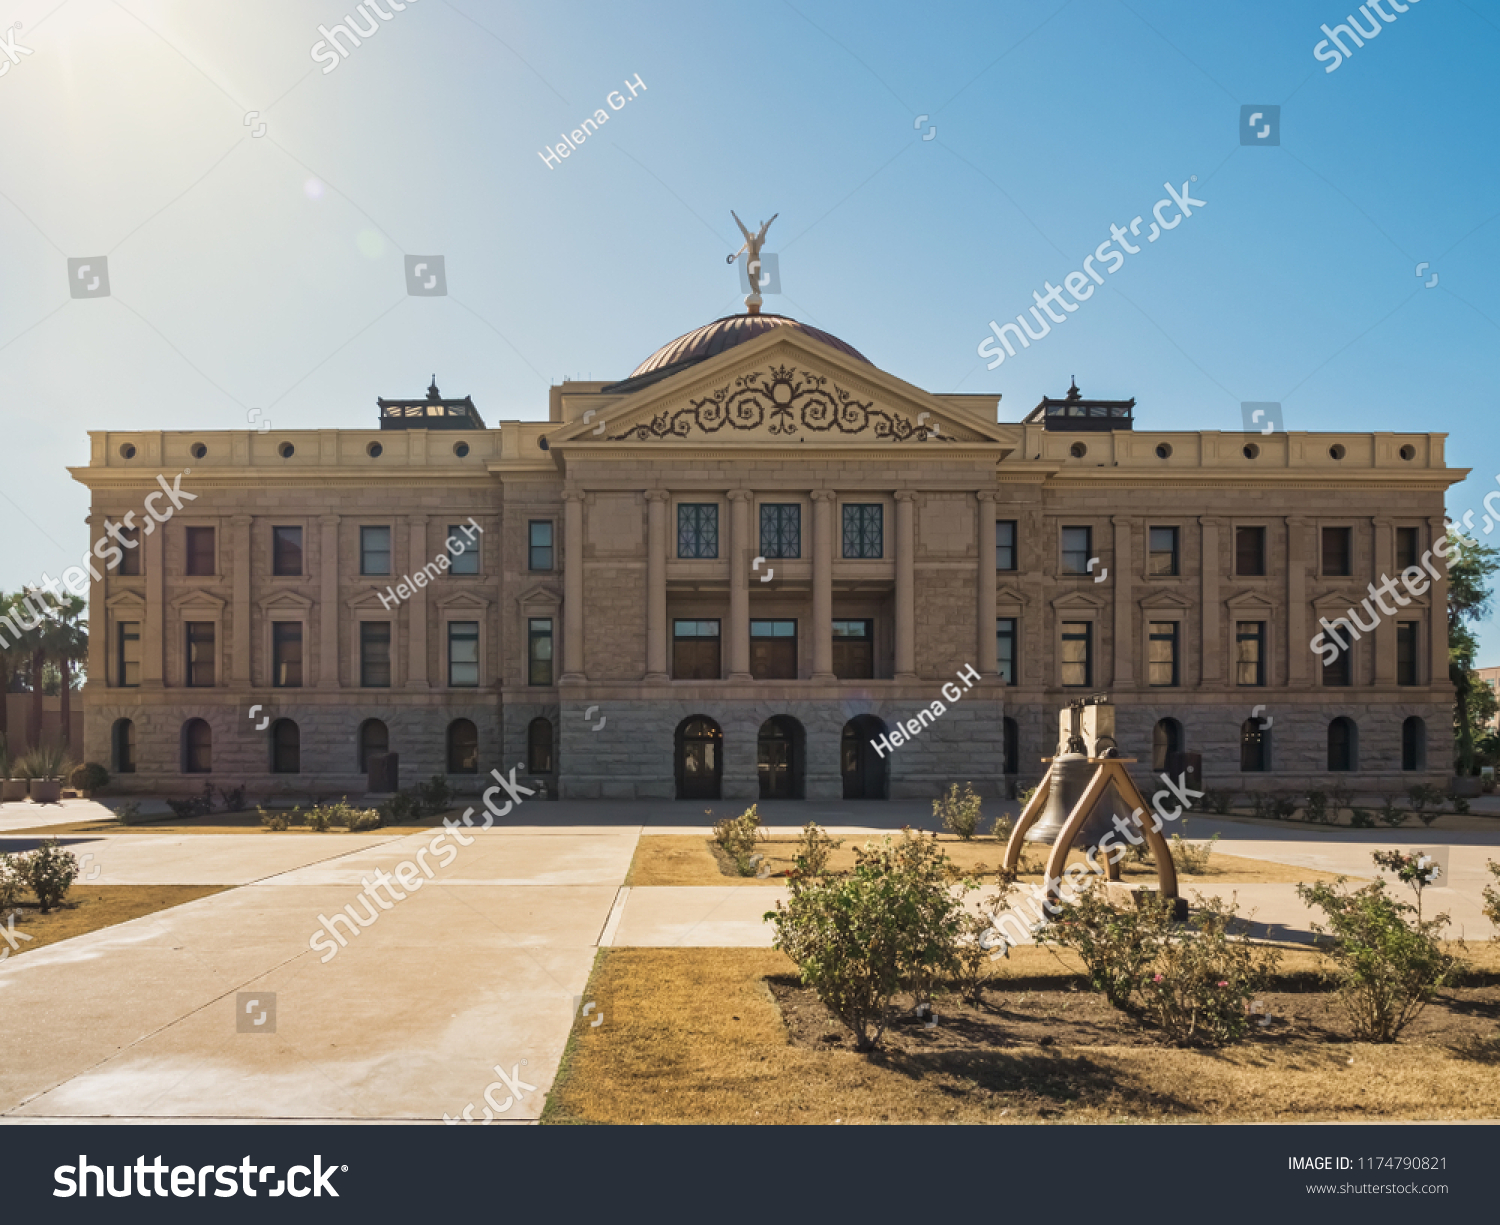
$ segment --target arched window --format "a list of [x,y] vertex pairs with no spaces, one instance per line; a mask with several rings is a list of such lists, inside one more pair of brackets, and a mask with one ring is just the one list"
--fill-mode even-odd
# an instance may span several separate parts
[[182,736],[182,749],[183,771],[187,773],[210,773],[212,768],[212,731],[207,722],[199,718],[189,719],[184,726]]
[[550,774],[554,773],[553,726],[550,720],[544,717],[538,717],[529,722],[527,736],[527,748],[528,772],[532,774]]
[[1019,735],[1017,721],[1010,717],[1003,717],[1002,729],[1003,774],[1014,775],[1018,773],[1019,754],[1018,747]]
[[297,774],[301,772],[300,763],[300,729],[293,720],[282,718],[273,723],[271,730],[271,769],[273,773],[284,774]]
[[447,768],[449,774],[478,774],[478,738],[476,725],[468,719],[456,719],[449,725],[447,733]]
[[1347,772],[1357,769],[1357,730],[1353,721],[1345,717],[1337,717],[1330,722],[1328,728],[1327,768],[1330,772]]
[[1172,718],[1163,718],[1156,723],[1153,734],[1153,770],[1158,772],[1168,769],[1170,755],[1183,752],[1183,730],[1180,722]]
[[1253,716],[1242,724],[1241,733],[1241,772],[1265,772],[1270,769],[1271,755],[1271,731],[1262,718]]
[[718,723],[704,716],[693,716],[680,722],[675,734],[675,768],[678,799],[721,799],[721,790],[723,735]]
[[1412,716],[1404,720],[1402,728],[1402,770],[1407,771],[1420,771],[1426,769],[1426,729],[1425,722],[1421,717]]
[[358,737],[358,769],[360,773],[367,773],[369,768],[369,760],[372,756],[384,754],[389,751],[389,734],[386,724],[378,719],[369,719],[360,725]]
[[113,772],[119,774],[134,773],[136,769],[136,738],[133,720],[121,718],[115,721],[112,731]]
[[759,729],[757,740],[757,770],[760,799],[799,799],[804,797],[803,765],[805,754],[805,732],[800,722],[789,716],[776,716],[765,721]]

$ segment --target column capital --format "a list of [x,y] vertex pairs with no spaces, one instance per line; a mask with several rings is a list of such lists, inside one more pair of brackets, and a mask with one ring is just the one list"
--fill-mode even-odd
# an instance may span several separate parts
[[992,490],[981,490],[976,492],[976,497],[979,503],[989,503],[993,504],[996,500],[996,493]]
[[664,503],[669,501],[672,495],[668,492],[663,490],[646,490],[645,495],[647,502]]
[[916,492],[911,490],[899,490],[894,493],[894,498],[898,503],[903,502],[915,502],[918,496]]
[[1198,516],[1197,521],[1202,528],[1219,528],[1224,526],[1225,520],[1222,516],[1214,515],[1204,515]]
[[1390,515],[1377,515],[1372,517],[1372,522],[1375,527],[1380,528],[1388,529],[1394,526],[1394,520]]
[[230,521],[231,525],[237,528],[242,528],[250,526],[253,522],[254,517],[248,514],[237,514],[230,517]]
[[585,495],[583,491],[576,488],[568,488],[563,491],[562,498],[565,503],[582,503],[585,499]]
[[418,527],[427,525],[430,515],[420,514],[410,514],[405,517],[409,526]]
[[1289,515],[1285,517],[1287,525],[1294,528],[1305,528],[1311,525],[1312,519],[1306,516],[1298,515]]
[[1110,516],[1112,525],[1117,528],[1123,528],[1131,526],[1135,521],[1135,516],[1119,515]]
[[810,491],[809,497],[814,503],[822,502],[830,502],[836,499],[837,495],[835,491],[823,489]]
[[741,489],[729,490],[727,496],[728,500],[732,503],[749,501],[754,496],[752,491]]

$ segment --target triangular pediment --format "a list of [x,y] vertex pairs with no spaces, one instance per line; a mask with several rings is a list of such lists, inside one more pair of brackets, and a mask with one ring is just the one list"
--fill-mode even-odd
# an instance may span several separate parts
[[517,602],[523,606],[561,608],[562,598],[559,593],[543,585],[533,585],[517,597]]
[[105,601],[105,606],[110,610],[118,615],[123,614],[138,614],[143,615],[147,606],[145,598],[139,593],[132,591],[122,591],[112,596]]
[[309,598],[297,592],[288,590],[276,592],[264,597],[258,603],[263,612],[296,612],[305,614],[314,607],[314,602]]
[[458,590],[435,601],[436,607],[444,611],[483,613],[492,602],[471,591]]
[[1085,591],[1075,591],[1058,596],[1052,600],[1052,607],[1058,611],[1075,610],[1084,611],[1088,610],[1097,611],[1108,607],[1108,602],[1102,598]]
[[1232,611],[1243,614],[1255,613],[1269,615],[1275,611],[1275,605],[1270,599],[1255,591],[1244,591],[1224,600],[1225,606]]
[[1193,608],[1192,602],[1168,588],[1151,592],[1139,599],[1138,604],[1144,609],[1154,609],[1167,608],[1183,610]]
[[992,445],[1011,450],[1013,439],[963,418],[937,398],[877,368],[801,334],[779,328],[624,397],[547,437],[549,447],[646,444],[662,445],[837,446],[920,445],[930,447]]
[[177,611],[187,613],[202,613],[210,615],[220,615],[228,602],[210,592],[202,590],[191,590],[175,596],[170,602],[170,607]]

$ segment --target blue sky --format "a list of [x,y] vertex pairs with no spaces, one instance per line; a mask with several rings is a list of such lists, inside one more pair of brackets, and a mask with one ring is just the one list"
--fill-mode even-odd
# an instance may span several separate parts
[[[0,380],[7,437],[0,586],[11,590],[83,552],[87,495],[63,470],[87,462],[87,429],[245,429],[253,409],[277,428],[372,427],[375,397],[420,396],[434,370],[445,395],[472,395],[487,419],[545,417],[547,385],[566,377],[621,378],[661,343],[742,306],[729,255],[742,241],[728,210],[753,223],[779,212],[765,249],[779,254],[783,293],[766,305],[842,336],[881,366],[931,391],[998,392],[1008,420],[1077,379],[1087,395],[1136,398],[1142,428],[1239,430],[1241,400],[1282,402],[1287,429],[1444,430],[1451,464],[1474,470],[1450,495],[1449,512],[1477,509],[1500,477],[1496,406],[1500,396],[1499,6],[1478,0],[1414,1],[1331,73],[1313,51],[1350,1],[1057,0],[925,6],[862,2],[501,4],[470,0],[411,0],[329,72],[311,56],[320,32],[354,11],[350,0],[272,0],[236,5],[140,0],[7,3],[14,53],[0,52],[0,233],[7,271],[0,301]],[[991,320],[1015,316],[1106,239],[1189,177],[1204,208],[1147,247],[1045,339],[991,371],[975,351]],[[110,296],[70,298],[67,259],[107,255]],[[406,294],[404,255],[443,255],[448,295]],[[1244,104],[1280,106],[1280,146],[1240,145]],[[556,168],[538,155],[601,107],[609,121]],[[1500,623],[1485,628],[1483,663],[1500,663]]]

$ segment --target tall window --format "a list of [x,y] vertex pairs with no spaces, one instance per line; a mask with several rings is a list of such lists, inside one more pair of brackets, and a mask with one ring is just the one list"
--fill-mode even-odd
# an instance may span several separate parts
[[1352,575],[1352,529],[1347,527],[1324,527],[1321,532],[1322,572],[1325,576],[1346,577]]
[[141,532],[139,527],[122,527],[118,533],[119,539],[118,544],[123,554],[118,567],[118,573],[122,576],[140,576],[142,572],[142,563]]
[[1328,727],[1328,744],[1327,767],[1330,772],[1347,772],[1355,769],[1356,746],[1356,730],[1353,721],[1345,717],[1339,717],[1332,720]]
[[785,504],[767,503],[760,506],[760,554],[767,558],[800,558],[800,505],[793,503]]
[[450,621],[448,625],[448,685],[452,687],[476,687],[479,683],[479,623],[475,621]]
[[1259,526],[1240,526],[1235,528],[1236,555],[1236,574],[1240,576],[1264,576],[1266,572],[1266,528]]
[[193,687],[212,687],[215,683],[215,622],[187,622],[186,626],[187,648],[187,685]]
[[1017,521],[996,520],[996,571],[1015,571],[1017,567]]
[[117,719],[113,726],[113,769],[115,773],[134,773],[136,769],[136,742],[134,722],[129,719]]
[[1088,562],[1092,556],[1092,529],[1088,526],[1064,526],[1061,533],[1062,555],[1062,573],[1066,575],[1080,575],[1089,573]]
[[532,719],[528,725],[527,744],[527,772],[533,774],[550,774],[554,772],[553,759],[553,727],[551,721],[543,717]]
[[391,571],[391,528],[387,526],[360,526],[360,575],[389,575]]
[[[1346,648],[1337,652],[1331,661],[1325,659],[1322,668],[1322,684],[1327,687],[1349,687],[1352,681],[1351,649]],[[1335,642],[1328,644],[1336,646]]]
[[883,505],[849,503],[842,506],[842,556],[847,559],[878,559],[883,557]]
[[1006,685],[1015,685],[1015,677],[1017,622],[1016,618],[996,618],[997,646],[997,671]]
[[1236,630],[1236,684],[1243,686],[1265,686],[1266,623],[1259,621],[1239,621]]
[[551,618],[529,618],[528,623],[528,684],[534,686],[550,686],[554,683],[553,622]]
[[300,687],[303,683],[303,638],[301,622],[272,622],[273,687]]
[[835,676],[841,679],[874,679],[873,651],[873,621],[869,619],[848,620],[833,621],[833,668]]
[[1396,566],[1400,571],[1420,564],[1420,529],[1416,527],[1396,527],[1395,532]]
[[1426,734],[1425,721],[1419,717],[1411,716],[1404,721],[1402,729],[1402,770],[1407,771],[1422,770],[1426,768]]
[[140,622],[136,621],[119,622],[117,626],[118,644],[117,669],[118,683],[119,687],[138,687],[141,681],[141,665]]
[[720,620],[679,620],[673,622],[673,675],[675,679],[719,679],[721,675],[720,632]]
[[362,687],[390,687],[392,683],[391,654],[392,635],[390,622],[384,621],[360,622],[360,682]]
[[273,773],[292,774],[300,774],[300,731],[298,726],[293,720],[284,718],[276,720],[272,727],[272,759],[271,768]]
[[447,773],[452,774],[476,774],[478,770],[478,738],[476,725],[468,719],[456,719],[449,726],[447,733]]
[[1418,655],[1419,623],[1415,621],[1397,622],[1396,646],[1397,650],[1397,684],[1407,686],[1416,686],[1419,682]]
[[1156,576],[1174,576],[1179,574],[1179,531],[1178,527],[1150,527],[1149,532],[1149,574]]
[[712,559],[718,557],[718,505],[710,503],[680,503],[678,507],[678,557],[690,559]]
[[187,773],[210,773],[212,768],[212,734],[210,726],[203,719],[195,718],[185,723],[183,731],[183,770]]
[[1271,731],[1263,718],[1252,716],[1241,725],[1241,772],[1267,772],[1270,766]]
[[1062,622],[1062,685],[1070,687],[1087,687],[1093,685],[1092,668],[1092,622]]
[[554,561],[554,523],[549,520],[529,520],[528,525],[528,569],[532,571],[551,571],[555,568]]
[[216,574],[215,553],[215,529],[211,527],[187,527],[185,531],[186,549],[186,574],[190,576],[212,576]]
[[457,575],[477,575],[480,571],[480,537],[472,525],[449,525],[446,548],[450,558],[449,573]]
[[752,676],[758,679],[797,679],[797,637],[795,620],[752,620],[750,624],[750,668]]
[[1150,622],[1149,627],[1149,684],[1153,686],[1177,686],[1179,682],[1179,622]]
[[360,727],[358,737],[358,768],[361,773],[366,773],[369,768],[370,758],[377,755],[383,755],[388,752],[389,740],[388,728],[383,721],[376,719],[368,719]]
[[274,526],[272,530],[273,556],[272,574],[276,576],[300,576],[303,572],[303,529],[299,526]]
[[1183,739],[1183,731],[1180,722],[1172,718],[1165,718],[1156,723],[1153,733],[1153,771],[1167,771],[1172,756],[1182,751]]

